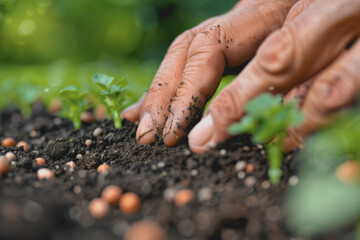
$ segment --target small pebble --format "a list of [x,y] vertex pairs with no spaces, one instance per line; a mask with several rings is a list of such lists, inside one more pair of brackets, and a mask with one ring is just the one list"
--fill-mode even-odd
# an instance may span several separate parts
[[50,180],[54,179],[54,172],[49,169],[45,168],[44,168],[37,170],[37,176],[39,180],[46,179],[46,180]]
[[11,147],[16,145],[16,143],[14,139],[9,137],[5,138],[2,140],[2,146],[7,147]]
[[88,123],[92,123],[94,120],[93,114],[91,112],[87,111],[83,112],[82,112],[80,117],[82,121]]
[[23,147],[23,148],[25,152],[29,152],[30,149],[28,143],[24,141],[19,141],[21,142],[18,142],[16,146],[19,147]]
[[95,130],[94,128],[93,135],[95,137],[101,136],[100,135],[102,132],[103,131],[102,128],[96,128]]
[[6,158],[10,161],[15,161],[16,159],[16,158],[15,154],[11,152],[7,152],[5,155]]
[[70,161],[66,163],[66,167],[67,166],[72,169],[75,169],[76,167],[76,166],[75,162],[71,161]]
[[174,199],[175,205],[178,206],[183,206],[190,202],[194,200],[194,192],[191,190],[187,189],[183,189],[179,191],[178,191],[175,196]]
[[259,149],[263,149],[264,148],[263,145],[259,144],[256,144],[257,148]]
[[126,233],[124,240],[166,240],[168,239],[166,233],[162,227],[155,223],[151,221],[145,220],[140,220],[142,221],[135,222],[129,229]]
[[336,172],[336,176],[340,181],[344,183],[351,184],[355,183],[359,181],[360,173],[360,165],[359,161],[350,160],[343,163],[339,166],[337,167]]
[[97,219],[101,219],[105,218],[108,214],[109,210],[109,206],[107,202],[104,200],[100,198],[96,198],[92,200],[89,205],[89,211],[92,216],[93,217]]
[[190,173],[192,177],[193,176],[194,177],[198,175],[198,170],[196,169],[192,169]]
[[244,183],[247,188],[248,187],[252,187],[256,184],[257,180],[254,176],[250,176],[248,177],[244,180]]
[[86,139],[85,141],[85,145],[89,147],[89,145],[90,147],[92,143],[91,139]]
[[137,194],[131,192],[127,192],[129,193],[126,193],[121,197],[119,202],[119,206],[121,210],[124,214],[130,215],[135,213],[138,212],[141,206],[141,201]]
[[106,171],[110,169],[110,166],[105,163],[102,163],[104,164],[99,165],[97,169],[97,172],[101,173]]
[[5,175],[10,171],[10,167],[9,162],[5,157],[0,156],[0,175]]
[[80,186],[76,185],[75,185],[73,189],[74,193],[77,194],[81,193],[82,189]]
[[36,164],[39,166],[44,166],[45,164],[45,159],[40,157],[38,158],[36,158]]
[[118,204],[123,192],[121,188],[115,185],[108,185],[103,191],[101,195],[101,198],[105,200],[108,203],[115,206]]
[[77,160],[81,160],[83,156],[82,154],[77,154],[76,157]]
[[184,151],[184,155],[187,156],[188,156],[192,153],[191,152],[189,149],[185,149]]
[[255,168],[253,164],[252,163],[248,163],[250,164],[247,164],[246,169],[247,170],[245,170],[247,174],[251,174],[254,170]]
[[235,165],[235,171],[238,172],[244,170],[246,166],[246,162],[244,161],[238,161]]

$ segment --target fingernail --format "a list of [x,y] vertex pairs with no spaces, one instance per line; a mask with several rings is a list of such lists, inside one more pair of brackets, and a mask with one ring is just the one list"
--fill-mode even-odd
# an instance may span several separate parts
[[213,134],[214,125],[213,120],[211,114],[209,114],[198,123],[189,134],[189,144],[195,146],[199,147],[200,146],[208,145],[211,138]]
[[172,129],[173,119],[173,115],[171,112],[167,119],[164,127],[162,138],[165,143],[165,140],[170,133],[171,129]]
[[150,113],[145,113],[142,118],[139,124],[136,135],[137,136],[136,139],[137,141],[143,144],[148,144],[152,143],[155,138],[153,131],[154,129],[154,124],[151,116]]

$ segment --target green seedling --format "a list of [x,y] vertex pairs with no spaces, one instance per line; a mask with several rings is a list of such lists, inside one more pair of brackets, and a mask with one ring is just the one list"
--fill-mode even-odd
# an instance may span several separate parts
[[101,96],[103,102],[112,116],[114,120],[114,124],[117,129],[122,128],[121,117],[121,111],[124,106],[125,95],[124,97],[125,86],[127,85],[127,79],[116,79],[113,77],[108,76],[104,74],[95,74],[92,79],[95,84],[101,88],[100,96]]
[[[360,239],[360,178],[359,174],[360,156],[360,150],[359,146],[360,138],[360,100],[356,106],[342,111],[336,115],[331,123],[309,138],[305,143],[305,147],[299,154],[300,164],[299,183],[289,191],[286,200],[286,206],[288,214],[287,223],[290,229],[308,237],[335,230],[343,227],[350,226],[353,222],[358,221],[356,235],[353,239]],[[350,162],[355,163],[350,166],[344,171],[343,165]],[[351,182],[345,179],[351,177]]]
[[303,115],[299,112],[297,104],[295,100],[289,102],[285,104],[282,103],[282,96],[278,95],[274,96],[268,93],[264,93],[246,104],[245,108],[247,115],[243,117],[241,121],[232,125],[229,129],[229,133],[232,135],[243,133],[248,133],[253,134],[252,137],[253,142],[258,143],[264,143],[268,155],[269,163],[269,168],[268,173],[270,181],[274,184],[278,184],[282,174],[281,166],[283,155],[282,149],[284,140],[287,135],[286,129],[291,126],[297,126],[303,121]]
[[85,98],[86,93],[88,92],[82,92],[80,93],[76,87],[71,85],[60,90],[60,99],[62,103],[62,109],[60,113],[61,116],[68,118],[73,121],[74,127],[75,129],[79,129],[81,126],[81,113],[85,111],[89,108],[88,102]]

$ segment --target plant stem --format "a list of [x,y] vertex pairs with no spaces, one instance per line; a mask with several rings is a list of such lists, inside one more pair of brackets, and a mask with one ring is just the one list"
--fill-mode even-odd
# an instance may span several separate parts
[[118,129],[120,129],[122,126],[121,118],[120,114],[121,113],[115,110],[112,113],[115,127]]
[[356,240],[360,240],[360,217],[357,222],[356,231],[355,238]]
[[274,184],[278,184],[282,175],[281,165],[281,161],[283,156],[283,154],[281,149],[276,143],[272,142],[270,143],[265,145],[268,156],[269,164],[269,168],[268,173],[270,181]]

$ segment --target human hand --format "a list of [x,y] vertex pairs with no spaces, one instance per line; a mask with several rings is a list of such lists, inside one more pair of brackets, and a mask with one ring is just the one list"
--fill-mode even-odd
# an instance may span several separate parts
[[[122,117],[134,122],[140,120],[136,135],[137,141],[142,144],[151,144],[160,136],[166,145],[171,146],[175,145],[197,122],[201,118],[203,109],[209,97],[213,95],[222,77],[225,67],[229,68],[237,66],[253,57],[259,45],[271,32],[282,26],[290,8],[298,0],[243,0],[226,14],[212,18],[185,32],[175,39],[168,51],[156,74],[149,90],[144,98],[123,112]],[[222,135],[217,140],[221,140],[226,136]]]
[[290,11],[283,27],[270,35],[261,46],[254,58],[233,82],[223,89],[210,105],[205,117],[196,125],[189,135],[189,145],[194,152],[203,152],[229,137],[227,130],[231,124],[238,121],[244,114],[244,105],[251,99],[264,92],[280,93],[286,94],[285,101],[294,96],[299,96],[302,100],[301,109],[306,118],[301,126],[288,130],[289,135],[285,142],[285,150],[291,150],[295,148],[302,142],[304,138],[329,121],[331,114],[354,101],[356,95],[360,90],[360,42],[359,38],[360,32],[360,0],[300,0]]

